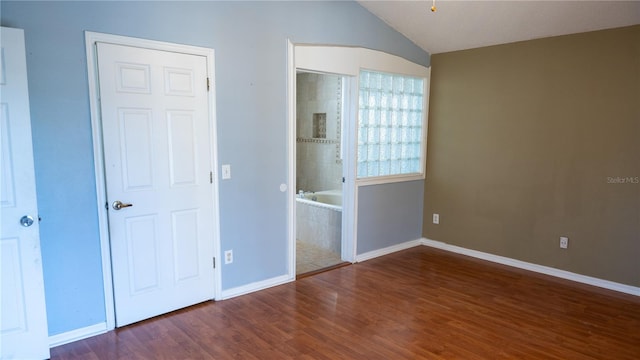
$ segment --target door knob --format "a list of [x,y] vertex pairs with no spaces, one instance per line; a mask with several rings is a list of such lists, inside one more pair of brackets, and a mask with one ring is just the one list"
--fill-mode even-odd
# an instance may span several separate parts
[[20,220],[20,224],[25,227],[28,227],[32,225],[34,221],[33,217],[32,217],[28,215],[24,215]]
[[122,202],[118,200],[113,202],[112,206],[114,210],[120,210],[123,208],[130,207],[134,205],[132,204],[122,203]]

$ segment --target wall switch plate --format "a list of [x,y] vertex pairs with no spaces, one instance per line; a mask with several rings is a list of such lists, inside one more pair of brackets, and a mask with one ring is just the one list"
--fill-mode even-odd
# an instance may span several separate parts
[[435,213],[433,215],[433,224],[439,224],[439,214]]
[[230,179],[231,177],[231,171],[230,166],[229,164],[225,164],[223,165],[222,166],[222,178],[223,180]]
[[228,250],[224,252],[224,260],[225,264],[231,264],[233,261],[233,254],[232,250]]
[[560,237],[560,248],[567,249],[568,247],[568,241],[569,241],[568,237]]

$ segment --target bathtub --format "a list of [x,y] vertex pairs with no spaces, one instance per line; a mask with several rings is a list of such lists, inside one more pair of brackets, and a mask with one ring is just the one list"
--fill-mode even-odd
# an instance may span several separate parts
[[[342,203],[342,190],[326,190],[328,191],[311,192],[305,193],[303,198],[300,200],[308,200],[316,203],[317,204],[310,204],[319,206],[330,205],[337,207],[336,210],[341,211]],[[332,206],[328,208],[333,208]]]
[[312,193],[305,193],[303,197],[296,197],[296,238],[301,241],[308,242],[320,247],[341,254],[342,216],[342,194],[341,190],[329,190]]

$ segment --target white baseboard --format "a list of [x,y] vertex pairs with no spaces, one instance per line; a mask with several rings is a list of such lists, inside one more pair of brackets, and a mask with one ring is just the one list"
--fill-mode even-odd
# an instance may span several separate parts
[[403,250],[413,247],[423,245],[423,239],[416,239],[403,243],[394,245],[384,248],[368,252],[358,255],[356,255],[355,262],[361,262]]
[[[423,245],[472,257],[522,269],[607,289],[633,295],[640,296],[640,287],[636,287],[566,271],[483,252],[469,249],[425,238],[422,238],[357,255],[355,261],[361,262],[417,246]],[[50,347],[54,347],[101,334],[107,332],[107,324],[105,322],[55,335],[49,337]],[[277,277],[222,291],[221,300],[227,299],[257,291],[294,281],[295,277],[283,275]]]
[[633,295],[640,296],[640,287],[636,287],[628,285],[574,273],[567,271],[505,257],[452,245],[446,243],[423,238],[422,244],[428,246],[493,262],[514,267],[539,273],[569,280],[603,288]]
[[[107,328],[106,322],[96,324],[67,332],[51,336],[49,336],[49,346],[51,348],[105,333],[109,330],[113,330]],[[222,292],[221,300],[227,299],[275,286],[296,280],[287,275],[277,277],[226,290]]]
[[102,322],[104,323],[100,323],[86,327],[77,329],[67,332],[51,336],[49,336],[49,342],[50,348],[66,344],[72,342],[84,339],[107,332],[107,326],[106,322]]
[[234,288],[223,290],[221,296],[221,300],[225,300],[234,297],[265,289],[271,287],[277,286],[283,284],[294,281],[296,277],[292,277],[287,275],[280,276],[262,281],[252,283]]

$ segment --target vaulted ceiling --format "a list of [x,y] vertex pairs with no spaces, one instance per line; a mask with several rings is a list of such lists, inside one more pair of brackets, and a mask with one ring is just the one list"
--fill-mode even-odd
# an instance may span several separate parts
[[640,1],[591,0],[547,1],[506,0],[498,1],[476,0],[471,1],[451,0],[435,0],[436,12],[430,10],[434,0],[415,0],[411,1],[393,0],[357,0],[360,4],[426,51],[433,54],[520,41],[553,36],[584,32],[640,24]]

